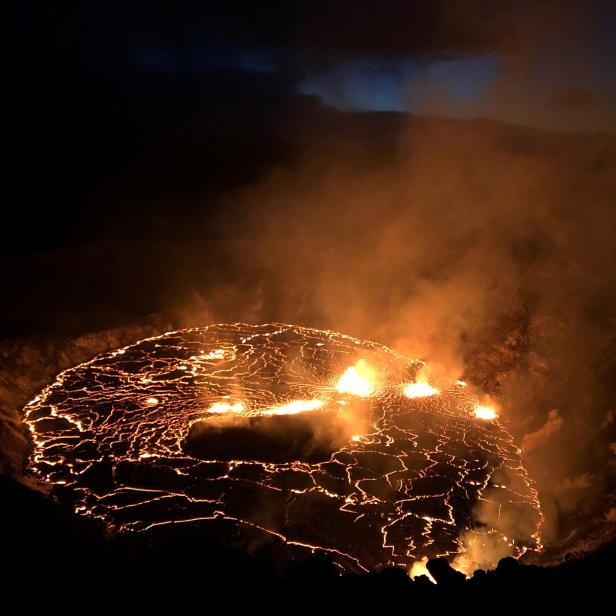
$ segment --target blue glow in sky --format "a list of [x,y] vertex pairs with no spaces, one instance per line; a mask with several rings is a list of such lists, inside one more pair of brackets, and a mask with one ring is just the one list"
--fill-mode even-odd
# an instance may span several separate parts
[[328,71],[305,79],[298,87],[298,93],[318,96],[327,104],[342,110],[357,111],[403,111],[418,112],[429,99],[439,98],[457,106],[472,105],[479,100],[498,71],[499,63],[494,55],[423,62],[411,60],[395,61],[361,60],[339,64]]

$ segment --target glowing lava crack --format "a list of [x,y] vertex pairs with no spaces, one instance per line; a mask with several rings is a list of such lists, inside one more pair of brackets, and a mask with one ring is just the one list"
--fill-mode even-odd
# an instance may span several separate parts
[[353,570],[371,569],[396,564],[408,567],[427,557],[443,556],[485,564],[477,552],[520,555],[528,549],[537,549],[541,517],[537,495],[521,463],[518,449],[498,420],[484,409],[476,413],[478,402],[461,383],[415,383],[423,363],[402,357],[384,346],[331,332],[279,324],[258,325],[232,324],[182,330],[140,341],[65,371],[24,409],[34,443],[30,464],[32,471],[81,513],[99,518],[122,531],[150,532],[173,525],[231,525],[237,531],[269,535],[292,551],[320,550],[328,552],[339,566]]

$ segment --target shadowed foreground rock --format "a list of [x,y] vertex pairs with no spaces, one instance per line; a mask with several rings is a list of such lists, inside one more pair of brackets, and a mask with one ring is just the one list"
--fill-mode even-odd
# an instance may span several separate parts
[[0,541],[2,545],[2,584],[7,588],[33,593],[33,600],[44,600],[46,605],[78,606],[77,597],[96,597],[97,603],[117,605],[128,599],[147,606],[162,600],[188,600],[187,589],[198,590],[208,601],[223,600],[228,603],[257,603],[300,598],[305,605],[322,605],[325,599],[349,606],[386,598],[390,605],[455,605],[459,602],[503,601],[503,597],[549,600],[552,605],[591,593],[595,599],[611,592],[611,580],[616,550],[613,545],[583,559],[570,559],[555,568],[524,565],[510,558],[504,558],[493,572],[478,571],[468,580],[442,559],[429,560],[427,567],[437,584],[430,583],[424,575],[412,581],[400,567],[362,575],[341,574],[326,554],[316,554],[283,568],[285,560],[275,548],[256,541],[247,550],[245,545],[226,546],[193,528],[186,532],[180,529],[145,542],[136,535],[113,535],[95,522],[72,514],[43,494],[4,476],[0,476],[1,507],[0,512]]
[[462,587],[465,580],[465,576],[452,568],[447,560],[443,558],[431,559],[427,564],[427,569],[439,585],[440,587],[454,589],[458,589]]

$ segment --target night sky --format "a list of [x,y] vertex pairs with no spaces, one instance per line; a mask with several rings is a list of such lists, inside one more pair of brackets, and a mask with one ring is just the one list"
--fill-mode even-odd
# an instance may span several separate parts
[[[0,250],[4,255],[96,239],[107,231],[113,236],[135,229],[125,222],[126,209],[114,195],[102,204],[95,198],[118,172],[134,175],[134,160],[161,148],[166,136],[183,129],[195,116],[208,117],[217,135],[216,150],[227,151],[230,162],[248,134],[265,144],[287,109],[304,99],[306,104],[346,112],[408,112],[421,115],[467,118],[484,117],[512,124],[576,132],[614,131],[616,127],[616,7],[610,2],[395,1],[279,2],[119,2],[94,0],[90,2],[20,2],[5,11],[10,27],[5,145],[10,153],[6,189],[11,196],[5,217],[7,232]],[[164,201],[164,191],[190,193],[196,156],[188,153],[188,142],[179,140],[178,155],[153,174],[158,178],[167,177],[167,187],[152,186],[151,193]],[[253,149],[250,160],[238,162],[234,171],[212,172],[217,178],[233,174],[232,181],[208,181],[208,191],[218,182],[221,193],[242,174],[266,162],[267,156]],[[169,217],[154,208],[142,211],[129,199],[134,218],[147,221],[138,231],[147,234],[153,225],[168,229]],[[221,109],[227,112],[226,120],[216,119]],[[272,149],[272,158],[289,158]],[[216,236],[214,223],[207,233]]]
[[[578,133],[613,132],[616,128],[616,8],[612,2],[532,1],[332,2],[238,2],[102,2],[20,2],[5,11],[10,25],[5,145],[10,153],[5,189],[11,196],[5,213],[6,233],[0,248],[2,254],[23,253],[124,235],[159,236],[184,225],[192,232],[191,209],[198,200],[209,224],[198,228],[199,237],[218,239],[225,236],[214,209],[206,208],[201,188],[214,200],[231,186],[257,177],[273,161],[291,160],[291,153],[280,146],[280,139],[295,140],[297,130],[283,128],[290,109],[335,110],[349,118],[360,113],[388,112],[402,121],[409,114],[459,118],[487,118],[511,124]],[[205,151],[190,134],[194,123],[210,126],[199,138],[211,144]],[[141,164],[161,152],[167,153],[157,164]],[[170,204],[182,204],[182,216],[177,216]],[[130,182],[115,181],[121,176],[131,177]],[[209,178],[197,177],[206,168]]]
[[[230,2],[218,3],[180,2],[171,4],[151,2],[20,3],[15,13],[17,39],[12,57],[19,81],[18,96],[45,98],[41,113],[53,113],[53,104],[83,112],[83,106],[102,104],[101,89],[119,105],[134,79],[144,79],[153,73],[193,84],[208,83],[215,74],[218,79],[206,94],[209,100],[227,96],[251,99],[256,96],[310,94],[339,109],[351,111],[405,111],[431,115],[484,116],[514,123],[576,131],[614,130],[615,122],[616,77],[613,68],[616,57],[616,10],[613,3],[598,1],[590,3],[565,1],[527,2],[478,1],[470,2],[341,2]],[[170,97],[167,112],[180,102]]]
[[[574,132],[613,132],[616,128],[616,8],[612,2],[551,1],[541,2],[461,1],[277,2],[104,2],[21,2],[6,10],[10,27],[5,143],[10,155],[6,189],[12,195],[6,216],[7,225],[20,230],[4,237],[2,254],[42,249],[99,235],[122,213],[97,211],[92,198],[113,175],[132,166],[134,157],[147,156],[169,134],[199,115],[214,118],[213,110],[236,110],[235,116],[222,121],[211,119],[225,148],[261,131],[261,140],[267,140],[283,111],[301,100],[343,112],[408,112],[421,115],[465,118],[484,117],[512,124]],[[174,187],[190,192],[190,180],[173,172],[167,160],[164,169]],[[140,212],[150,225],[166,220],[156,212]],[[240,166],[250,171],[253,161],[245,161]],[[196,157],[177,165],[190,167]],[[31,216],[34,207],[41,213]]]

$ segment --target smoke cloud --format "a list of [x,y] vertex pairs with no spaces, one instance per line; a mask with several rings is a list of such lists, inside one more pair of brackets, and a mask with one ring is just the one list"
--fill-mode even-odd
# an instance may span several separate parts
[[[613,426],[603,421],[612,406],[615,360],[612,349],[616,311],[616,249],[613,243],[616,148],[612,138],[565,135],[508,127],[483,121],[410,120],[393,145],[373,147],[342,137],[333,114],[330,138],[283,168],[274,169],[257,184],[227,199],[229,221],[244,213],[242,228],[260,246],[251,257],[262,273],[259,290],[244,307],[254,319],[276,317],[378,340],[409,356],[427,360],[431,370],[452,378],[465,378],[481,392],[497,396],[503,406],[502,417],[522,445],[530,473],[536,481],[546,512],[546,537],[557,536],[567,525],[566,517],[583,502],[587,509],[597,504],[607,482],[609,443],[614,441]],[[357,125],[376,121],[370,115],[356,115]]]
[[548,418],[545,424],[537,430],[529,434],[524,435],[521,446],[523,451],[527,453],[538,447],[546,444],[553,435],[561,429],[563,422],[561,417],[556,409],[553,409],[548,412]]

